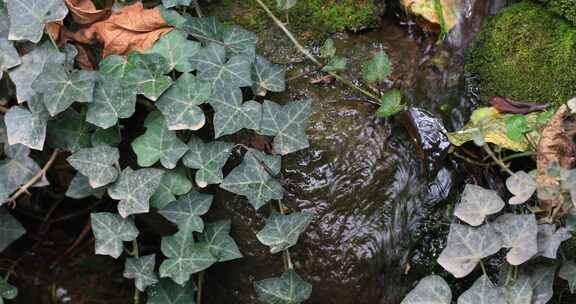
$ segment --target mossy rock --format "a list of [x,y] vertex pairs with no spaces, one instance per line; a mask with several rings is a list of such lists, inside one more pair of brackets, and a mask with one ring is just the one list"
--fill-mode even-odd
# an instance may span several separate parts
[[546,3],[548,8],[553,11],[561,15],[568,20],[576,24],[576,0],[538,0],[541,2]]
[[501,96],[523,101],[561,103],[576,95],[576,29],[572,24],[546,9],[540,4],[528,2],[522,2],[508,7],[487,22],[466,56],[466,71],[479,77],[480,94],[486,99],[494,96]]

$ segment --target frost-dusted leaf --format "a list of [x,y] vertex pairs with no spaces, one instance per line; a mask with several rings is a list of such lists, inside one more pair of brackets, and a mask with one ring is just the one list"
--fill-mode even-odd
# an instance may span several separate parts
[[217,261],[211,254],[209,249],[206,245],[194,243],[193,235],[193,231],[183,231],[171,236],[163,237],[161,244],[161,249],[163,253],[167,258],[161,264],[159,271],[161,277],[171,277],[177,284],[184,285],[190,279],[190,275],[206,269]]
[[85,176],[78,172],[71,181],[65,194],[68,197],[75,199],[82,199],[87,197],[94,196],[100,198],[102,197],[106,190],[102,188],[95,189],[90,186],[88,177]]
[[63,20],[69,12],[63,0],[7,0],[8,13],[10,17],[10,25],[9,40],[27,40],[37,44],[40,41],[44,31],[45,24],[52,22]]
[[17,50],[13,45],[13,43],[5,38],[0,37],[0,78],[2,78],[4,72],[8,70],[21,64],[21,60]]
[[276,0],[277,6],[278,8],[283,10],[287,10],[291,8],[296,4],[298,0]]
[[188,178],[185,171],[182,169],[177,169],[165,172],[161,180],[159,187],[151,198],[150,205],[157,209],[162,209],[171,202],[175,201],[177,195],[182,195],[188,193],[192,188],[192,182]]
[[264,303],[271,304],[299,304],[306,300],[310,297],[312,290],[312,285],[303,280],[295,271],[289,270],[278,277],[270,278],[255,282],[255,289],[259,300]]
[[209,81],[215,91],[224,90],[231,90],[235,88],[252,86],[251,71],[251,60],[246,55],[237,55],[232,57],[226,61],[226,50],[224,46],[215,43],[211,43],[190,58],[191,65],[198,71],[198,77],[203,80]]
[[[29,157],[29,149],[22,145],[14,145],[5,147],[5,153],[8,157],[0,162],[0,185],[1,193],[0,198],[2,198],[1,205],[9,194],[13,192],[19,187],[27,182],[32,178],[40,171],[40,167],[33,159]],[[48,183],[45,181],[40,185],[44,186]],[[38,183],[36,186],[40,186]]]
[[22,64],[9,71],[10,78],[16,87],[17,98],[19,103],[30,100],[36,93],[32,88],[32,84],[42,72],[46,64],[64,64],[65,60],[65,54],[60,52],[48,41],[46,41],[36,48],[32,50],[21,58]]
[[521,204],[527,201],[533,195],[537,188],[537,184],[535,180],[532,176],[527,173],[523,171],[517,171],[506,180],[506,185],[508,190],[515,196],[509,199],[509,204],[514,205]]
[[4,251],[9,245],[24,235],[26,231],[22,225],[3,207],[0,211],[0,252]]
[[89,104],[86,116],[87,121],[103,129],[107,129],[117,124],[120,118],[128,118],[134,115],[136,103],[136,93],[133,88],[129,88],[119,81],[110,77],[103,76],[97,81],[95,86],[93,102]]
[[50,120],[48,123],[48,136],[47,138],[51,146],[64,149],[71,151],[76,151],[82,148],[89,147],[91,143],[90,136],[90,132],[92,128],[83,118],[79,113],[73,110],[69,110],[59,115],[55,120]]
[[128,73],[134,69],[134,63],[128,61],[128,59],[119,55],[110,55],[105,58],[100,62],[99,67],[99,71],[101,75],[115,79],[121,79],[125,77]]
[[158,281],[156,273],[154,272],[155,258],[155,254],[134,258],[127,258],[125,262],[125,266],[123,276],[126,278],[135,280],[135,285],[138,290],[143,291],[149,286],[155,285]]
[[176,164],[180,159],[188,150],[187,145],[178,138],[175,132],[168,130],[165,119],[160,112],[155,111],[149,114],[144,123],[146,128],[146,132],[134,140],[131,144],[133,151],[136,152],[138,165],[144,167],[149,167],[160,161],[165,168],[172,169],[176,167]]
[[10,284],[4,279],[0,279],[0,304],[4,303],[2,299],[4,299],[11,300],[16,298],[18,294],[18,289],[14,286]]
[[392,66],[389,58],[387,54],[382,49],[370,60],[366,63],[363,69],[363,77],[368,83],[373,84],[378,82],[382,82],[387,79],[390,75],[392,71]]
[[128,86],[136,87],[138,93],[143,95],[152,101],[156,101],[172,84],[172,79],[168,76],[164,75],[170,72],[170,66],[168,60],[161,55],[154,53],[144,54],[135,52],[131,52],[128,56],[128,62],[127,64],[133,67],[126,75],[125,80]]
[[195,182],[199,187],[204,188],[210,184],[220,184],[223,180],[222,168],[231,154],[234,145],[231,143],[216,141],[205,143],[199,138],[195,136],[192,136],[188,144],[189,150],[183,158],[183,162],[185,166],[197,170],[195,177]]
[[204,233],[201,235],[200,242],[207,245],[212,255],[216,258],[218,262],[223,262],[237,259],[242,257],[237,245],[234,240],[230,235],[231,225],[229,220],[224,221],[220,221],[212,223],[207,223],[205,226]]
[[92,146],[106,145],[111,146],[117,146],[121,143],[121,138],[120,129],[118,125],[107,129],[97,129],[91,136],[91,142]]
[[287,249],[295,245],[296,244],[301,233],[303,233],[308,226],[312,219],[312,216],[308,214],[300,212],[295,212],[285,215],[273,211],[270,217],[266,219],[266,224],[264,228],[256,234],[257,238],[262,244],[270,247],[270,252],[274,254]]
[[237,26],[229,26],[224,29],[223,34],[223,41],[224,46],[228,52],[234,55],[246,55],[252,63],[256,55],[257,36],[253,33],[242,28]]
[[95,72],[90,71],[76,70],[69,72],[63,65],[50,63],[45,66],[43,71],[32,84],[32,87],[36,93],[42,93],[43,102],[50,115],[54,116],[64,111],[74,102],[92,102],[93,98],[93,91],[96,78]]
[[402,300],[401,304],[451,304],[452,294],[450,287],[442,277],[435,275],[429,275],[421,280],[413,290]]
[[165,117],[169,130],[197,130],[203,127],[205,123],[205,117],[203,112],[199,105],[207,101],[210,97],[212,90],[210,83],[201,80],[189,73],[184,73],[178,79],[175,84],[162,95],[156,104],[158,108]]
[[10,24],[8,14],[6,10],[5,5],[0,0],[0,37],[5,38],[7,38],[9,33]]
[[39,150],[43,150],[46,135],[47,123],[47,115],[43,113],[34,114],[24,107],[11,107],[5,116],[5,121],[9,145],[22,144],[32,149]]
[[552,224],[542,224],[538,226],[538,233],[537,237],[538,247],[538,255],[541,256],[552,259],[557,259],[557,251],[563,241],[567,240],[571,238],[571,231],[568,229],[563,227],[556,230],[556,226]]
[[185,73],[186,72],[191,72],[193,69],[188,59],[200,50],[200,44],[196,42],[188,40],[185,34],[178,30],[173,30],[162,36],[155,44],[153,48],[149,49],[146,53],[156,53],[161,55],[168,60],[170,70],[174,70]]
[[541,266],[533,269],[530,276],[530,280],[533,290],[533,295],[532,299],[531,304],[547,304],[553,296],[553,287],[556,270],[558,266]]
[[322,71],[329,72],[337,72],[345,70],[348,60],[345,58],[337,56],[333,56],[330,60],[327,65],[325,65],[322,69]]
[[469,274],[483,258],[487,257],[499,251],[502,246],[502,240],[496,231],[490,226],[482,226],[478,228],[474,228],[463,225],[455,224],[451,224],[450,231],[448,237],[447,245],[438,258],[438,263],[457,278],[463,277]]
[[504,287],[504,291],[506,299],[508,304],[530,304],[532,299],[533,294],[533,290],[529,278],[523,275],[514,281],[514,283],[508,286]]
[[192,2],[192,0],[162,0],[162,5],[167,8],[169,8],[177,6],[189,6]]
[[275,200],[283,198],[283,189],[281,184],[277,181],[276,176],[280,173],[281,167],[281,157],[277,155],[276,156],[268,155],[259,151],[251,150],[246,153],[241,164],[232,171],[224,180],[220,185],[221,188],[236,194],[246,196],[249,202],[255,209],[259,209],[269,201],[275,199]]
[[274,148],[275,152],[281,155],[285,155],[294,152],[307,148],[309,144],[307,136],[305,132],[307,119],[311,111],[311,100],[292,101],[287,104],[282,106],[271,101],[265,100],[262,107],[263,113],[260,127],[257,132],[263,135],[274,136]]
[[486,189],[476,185],[466,184],[460,203],[455,208],[454,213],[459,219],[473,226],[477,226],[483,223],[486,217],[487,216],[499,212],[505,205],[504,201],[499,197],[498,193],[492,190]]
[[502,238],[502,244],[504,248],[511,248],[506,255],[506,260],[512,265],[519,265],[527,261],[535,255],[536,255],[538,251],[537,238],[538,228],[536,219],[534,214],[521,215],[519,214],[504,214],[496,219],[493,226]]
[[91,219],[92,229],[94,233],[95,241],[95,253],[101,255],[109,255],[114,258],[118,258],[122,254],[124,241],[132,241],[136,239],[139,233],[139,232],[131,219],[124,219],[118,215],[112,213],[102,212],[100,213],[91,213]]
[[481,304],[485,303],[496,304],[507,304],[505,295],[501,289],[494,286],[486,274],[477,279],[471,288],[466,291],[458,298],[457,303],[460,304]]
[[190,191],[190,192],[182,196],[177,200],[168,204],[168,205],[159,211],[160,214],[173,223],[177,224],[180,233],[202,232],[204,228],[204,222],[200,216],[208,212],[213,200],[213,195],[205,194],[194,191]]
[[286,71],[285,67],[280,65],[272,64],[262,56],[257,56],[254,64],[252,72],[254,84],[253,87],[255,94],[262,96],[264,96],[267,91],[274,92],[281,92],[285,91],[286,87]]
[[215,139],[225,135],[233,134],[244,128],[255,130],[259,128],[262,116],[262,107],[260,103],[253,101],[242,102],[242,93],[240,89],[236,88],[231,90],[225,91],[221,90],[215,91],[210,100],[210,103],[216,112],[213,120],[215,132]]
[[195,304],[195,288],[192,280],[183,286],[175,283],[170,279],[161,279],[160,282],[147,289],[147,295],[148,299],[147,304]]
[[180,29],[188,33],[201,41],[205,42],[210,41],[222,41],[222,34],[224,31],[224,27],[214,16],[208,17],[197,18],[187,15],[184,23],[179,20],[178,24],[174,24]]
[[121,173],[119,178],[115,184],[108,188],[108,193],[111,198],[117,200],[121,200],[118,204],[118,212],[122,217],[126,217],[132,214],[147,213],[149,210],[149,204],[150,198],[159,186],[164,171],[157,169],[139,169],[134,171],[130,168],[126,168]]
[[559,271],[558,276],[568,282],[569,288],[571,293],[574,294],[576,290],[576,264],[572,261],[565,261],[562,265]]
[[67,159],[68,163],[82,174],[89,178],[89,183],[91,187],[98,188],[109,184],[115,181],[118,176],[118,169],[114,166],[118,163],[120,156],[118,148],[107,146],[98,146],[93,148],[83,148],[71,155]]
[[333,39],[329,38],[324,43],[321,49],[320,50],[320,56],[323,58],[329,58],[335,56],[336,52],[336,48]]

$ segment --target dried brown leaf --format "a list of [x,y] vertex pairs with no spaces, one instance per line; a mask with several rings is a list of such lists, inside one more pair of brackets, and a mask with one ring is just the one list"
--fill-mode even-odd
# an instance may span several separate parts
[[51,22],[46,24],[45,27],[45,31],[55,42],[59,42],[61,35],[63,27],[63,22],[61,21],[57,21],[55,22]]
[[523,114],[527,114],[533,112],[545,110],[549,105],[547,104],[530,103],[526,102],[520,102],[508,99],[501,97],[493,97],[490,101],[491,105],[498,110],[498,112],[502,113]]
[[103,9],[97,9],[92,1],[93,0],[65,0],[68,7],[71,15],[74,21],[79,24],[84,25],[88,25],[107,18],[111,12],[111,8],[107,7]]
[[84,70],[94,70],[95,68],[95,61],[93,56],[88,49],[83,45],[81,45],[77,44],[79,45],[74,45],[78,52],[78,54],[75,59],[75,61],[78,66],[79,67]]

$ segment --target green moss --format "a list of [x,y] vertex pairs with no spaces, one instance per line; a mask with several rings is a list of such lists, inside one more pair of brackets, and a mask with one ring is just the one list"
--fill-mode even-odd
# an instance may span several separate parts
[[568,22],[545,9],[539,4],[526,2],[513,5],[505,9],[498,15],[488,21],[472,47],[467,53],[466,71],[479,76],[480,91],[483,98],[489,98],[493,96],[503,96],[522,101],[547,102],[561,103],[576,95],[576,36],[576,29]]
[[548,8],[564,17],[568,20],[576,24],[576,0],[538,0],[547,4]]

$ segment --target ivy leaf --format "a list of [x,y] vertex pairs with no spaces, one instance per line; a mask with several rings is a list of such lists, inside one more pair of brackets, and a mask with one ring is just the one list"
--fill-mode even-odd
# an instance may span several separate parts
[[135,285],[138,290],[143,291],[149,286],[155,285],[158,281],[156,273],[154,272],[155,258],[155,254],[145,256],[133,258],[127,258],[125,262],[125,266],[123,276],[129,279],[135,279]]
[[0,252],[4,251],[9,245],[24,235],[26,231],[22,225],[3,207],[0,211]]
[[76,151],[82,148],[89,147],[91,144],[91,137],[90,135],[91,127],[77,111],[69,110],[61,114],[54,120],[50,120],[48,123],[48,130],[47,128],[49,142],[53,147],[65,149],[71,151]]
[[120,129],[118,125],[107,129],[97,129],[91,136],[91,145],[94,146],[104,145],[113,146],[118,146],[121,141],[121,136]]
[[169,204],[164,208],[158,211],[159,213],[171,222],[178,225],[179,232],[186,233],[190,233],[193,231],[202,232],[204,228],[204,224],[200,216],[205,214],[209,210],[213,200],[213,195],[204,194],[195,191],[191,191],[185,195],[184,195],[177,200]]
[[463,293],[458,299],[458,304],[476,304],[480,303],[503,304],[507,304],[505,296],[501,289],[495,287],[490,280],[485,274],[476,280],[472,287]]
[[168,60],[161,55],[155,53],[145,54],[134,52],[128,53],[128,65],[133,67],[133,69],[129,70],[125,78],[127,85],[132,87],[136,87],[138,93],[143,95],[152,101],[156,101],[162,94],[166,90],[172,85],[172,79],[168,76],[164,75],[170,72],[170,66]]
[[231,90],[225,91],[220,90],[215,92],[211,98],[210,103],[214,109],[215,113],[213,121],[215,133],[215,139],[225,135],[233,134],[244,128],[256,130],[260,125],[262,114],[262,107],[260,103],[253,101],[242,102],[242,93],[240,89],[236,88]]
[[161,279],[159,283],[154,285],[150,288],[147,289],[147,295],[148,299],[147,304],[195,304],[195,289],[192,280],[183,286],[175,283],[169,279]]
[[47,121],[47,115],[44,113],[40,113],[36,114],[23,107],[15,106],[9,109],[5,116],[5,121],[9,145],[21,144],[33,149],[42,151],[46,137]]
[[571,293],[574,294],[576,290],[576,264],[572,261],[565,261],[559,271],[558,276],[568,282],[569,288]]
[[68,163],[85,176],[89,178],[89,185],[93,188],[98,188],[109,184],[115,181],[118,176],[118,170],[114,165],[118,164],[120,156],[118,149],[110,146],[98,146],[93,148],[83,148],[73,154],[67,158]]
[[121,200],[118,204],[118,212],[124,218],[132,214],[147,213],[149,210],[149,202],[150,198],[159,186],[164,171],[157,169],[140,169],[135,171],[130,168],[126,168],[122,172],[117,182],[108,189],[108,193],[111,198],[115,200]]
[[203,188],[210,184],[220,184],[223,180],[223,176],[222,169],[232,152],[233,144],[224,142],[217,141],[205,143],[199,138],[195,136],[192,136],[188,144],[189,150],[183,158],[183,162],[185,166],[197,170],[195,177],[196,184],[200,187]]
[[157,209],[162,209],[171,202],[176,200],[176,195],[182,195],[188,193],[192,188],[192,184],[186,175],[186,172],[180,168],[180,169],[173,170],[167,171],[163,174],[159,187],[151,198],[150,205]]
[[267,91],[274,92],[281,92],[285,91],[286,87],[286,71],[285,67],[280,65],[272,64],[267,60],[263,57],[257,55],[253,68],[252,72],[254,83],[253,87],[254,91],[257,95],[264,96]]
[[210,97],[212,90],[210,83],[198,79],[190,73],[185,73],[180,76],[176,82],[167,92],[162,95],[156,104],[158,108],[165,117],[169,130],[197,130],[203,127],[205,123],[205,117],[203,112],[199,105],[206,102]]
[[303,280],[295,271],[289,270],[281,275],[280,277],[270,278],[255,282],[255,289],[259,300],[264,303],[273,304],[299,304],[306,300],[310,297],[312,290],[312,285]]
[[120,118],[128,118],[134,115],[136,103],[136,92],[132,89],[124,86],[122,82],[116,80],[110,77],[102,76],[96,83],[94,91],[94,98],[93,102],[89,104],[86,116],[87,121],[103,129],[107,129],[117,124]]
[[21,57],[22,64],[9,71],[10,78],[15,85],[18,102],[30,101],[31,99],[36,93],[32,88],[32,84],[42,72],[47,63],[60,64],[64,64],[65,60],[65,54],[61,53],[49,42],[44,42],[39,46],[23,56]]
[[185,34],[178,30],[173,30],[162,36],[155,44],[155,45],[145,53],[156,53],[161,55],[168,60],[170,70],[175,70],[184,73],[194,71],[188,59],[200,50],[200,44],[196,42],[188,40]]
[[237,245],[234,240],[230,235],[231,225],[229,220],[221,221],[206,224],[204,232],[201,236],[200,242],[207,245],[212,255],[216,258],[218,262],[223,262],[241,258],[243,257],[239,250]]
[[513,284],[505,287],[504,291],[508,304],[530,304],[533,296],[533,292],[532,287],[530,281],[528,277],[522,275],[515,280]]
[[533,195],[537,188],[537,184],[533,177],[527,173],[523,171],[517,171],[506,180],[506,185],[508,190],[515,196],[509,199],[509,204],[514,205],[521,204],[527,201]]
[[530,281],[533,288],[533,296],[531,304],[544,304],[548,303],[551,299],[553,295],[553,287],[556,270],[557,266],[541,266],[533,269],[533,270],[530,276]]
[[175,133],[168,130],[165,119],[159,112],[156,111],[149,114],[144,123],[146,128],[146,132],[134,140],[131,145],[134,152],[136,153],[138,165],[144,167],[149,167],[159,161],[166,168],[171,169],[175,168],[178,161],[188,150],[187,145],[179,139]]
[[275,199],[277,200],[283,198],[283,189],[281,185],[272,174],[276,175],[280,174],[281,166],[281,156],[277,156],[267,155],[260,151],[250,150],[245,154],[243,162],[229,174],[220,185],[221,188],[236,194],[246,196],[249,202],[255,209],[259,209],[269,201]]
[[506,134],[509,139],[516,141],[522,141],[524,138],[524,134],[530,130],[526,116],[522,115],[512,115],[506,118]]
[[78,172],[71,181],[65,194],[65,196],[75,199],[81,199],[93,196],[101,198],[105,192],[104,188],[95,189],[90,186],[88,177],[85,176]]
[[548,258],[553,259],[557,259],[557,251],[563,241],[567,240],[571,238],[571,231],[566,228],[560,228],[556,231],[556,226],[552,224],[542,224],[538,226],[538,233],[537,237],[538,247],[538,255]]
[[246,55],[252,63],[256,55],[257,36],[253,33],[242,28],[237,26],[229,26],[224,29],[223,34],[223,43],[225,48],[233,55]]
[[326,40],[320,50],[320,57],[325,58],[330,58],[336,55],[336,49],[335,44],[333,39],[330,38]]
[[481,259],[489,256],[499,251],[502,247],[502,242],[499,236],[495,230],[489,226],[482,226],[478,228],[474,228],[457,224],[451,224],[450,231],[448,237],[447,245],[438,258],[438,263],[445,269],[457,278],[462,278],[469,274],[476,266]]
[[288,215],[283,215],[273,211],[270,217],[266,219],[266,225],[256,236],[261,243],[270,247],[270,252],[273,254],[280,252],[289,248],[296,244],[301,233],[303,233],[310,223],[312,219],[312,216],[308,214],[300,212],[295,212]]
[[390,75],[392,71],[392,66],[389,58],[387,54],[382,49],[370,60],[366,63],[363,69],[363,77],[368,83],[373,84],[386,80]]
[[161,277],[171,277],[177,284],[184,285],[190,279],[190,275],[206,269],[216,262],[216,259],[212,256],[208,247],[202,244],[198,244],[194,243],[192,231],[183,231],[171,236],[163,237],[161,244],[161,249],[163,253],[167,258],[161,264],[159,271]]
[[298,0],[276,0],[277,6],[278,8],[283,10],[287,10],[295,6]]
[[18,293],[18,289],[14,286],[10,284],[5,280],[4,279],[0,279],[0,304],[4,303],[2,299],[11,300],[15,299],[17,297]]
[[18,52],[11,42],[4,38],[0,36],[0,78],[2,78],[4,72],[8,70],[21,64],[21,60]]
[[400,304],[451,304],[452,294],[449,286],[443,278],[437,275],[429,275],[421,280],[413,290],[404,298]]
[[37,44],[40,41],[44,31],[45,24],[57,21],[62,21],[68,13],[68,9],[62,0],[9,0],[7,3],[8,13],[10,17],[10,27],[9,40],[27,40]]
[[348,60],[345,58],[337,56],[333,56],[330,60],[327,65],[325,65],[322,69],[322,71],[327,72],[337,72],[345,70]]
[[211,43],[203,48],[196,54],[190,58],[191,65],[198,71],[198,77],[202,80],[208,81],[212,84],[213,90],[217,91],[222,90],[232,90],[233,88],[252,86],[251,71],[251,61],[246,55],[237,55],[232,57],[226,61],[226,50],[224,46],[215,43]]
[[380,99],[380,104],[379,108],[376,113],[376,116],[383,118],[387,118],[399,112],[403,109],[402,100],[402,95],[400,91],[396,89],[392,89],[384,94]]
[[265,100],[262,107],[262,121],[258,133],[262,135],[274,136],[274,149],[277,154],[284,155],[304,149],[310,146],[305,132],[307,119],[310,114],[311,108],[311,100],[293,101],[283,106],[273,102]]
[[505,204],[496,191],[483,188],[479,186],[470,184],[466,184],[460,203],[455,208],[454,214],[463,221],[473,226],[477,226],[483,223],[487,215],[495,214],[501,210]]
[[[4,203],[4,201],[10,193],[14,192],[19,187],[27,182],[37,174],[41,169],[32,158],[29,157],[29,149],[22,145],[13,145],[5,148],[5,153],[9,158],[0,161],[0,174],[3,178],[0,181],[0,188],[3,195],[0,195],[1,200],[0,203]],[[45,181],[40,184],[36,184],[36,186],[44,186],[48,183]]]
[[210,41],[222,41],[222,34],[224,31],[224,26],[213,16],[209,17],[205,17],[197,18],[189,16],[186,16],[186,22],[177,22],[180,24],[174,24],[184,31],[188,33],[201,41],[205,42]]
[[496,219],[494,223],[494,228],[502,237],[503,248],[511,248],[506,256],[506,260],[512,265],[519,265],[527,261],[538,253],[537,237],[538,229],[536,218],[533,214],[525,215],[517,214],[504,214]]
[[188,6],[191,4],[192,0],[162,0],[162,5],[167,8],[175,7],[176,6]]
[[91,213],[91,220],[92,228],[96,242],[95,243],[95,253],[101,255],[109,255],[114,258],[118,258],[122,254],[124,241],[132,241],[136,239],[139,233],[139,232],[131,219],[122,219],[119,215],[105,212],[99,213]]
[[7,38],[9,33],[9,28],[10,26],[8,14],[6,10],[5,5],[4,3],[0,1],[0,37],[5,38]]
[[105,58],[100,62],[99,67],[99,71],[101,75],[115,79],[121,79],[125,77],[128,73],[134,69],[134,62],[127,61],[129,60],[119,55],[110,55]]
[[73,102],[92,102],[93,98],[93,91],[96,78],[96,74],[91,71],[75,70],[69,73],[66,68],[59,64],[47,64],[43,71],[33,83],[32,87],[36,92],[41,93],[43,102],[51,116],[55,116],[70,107]]

